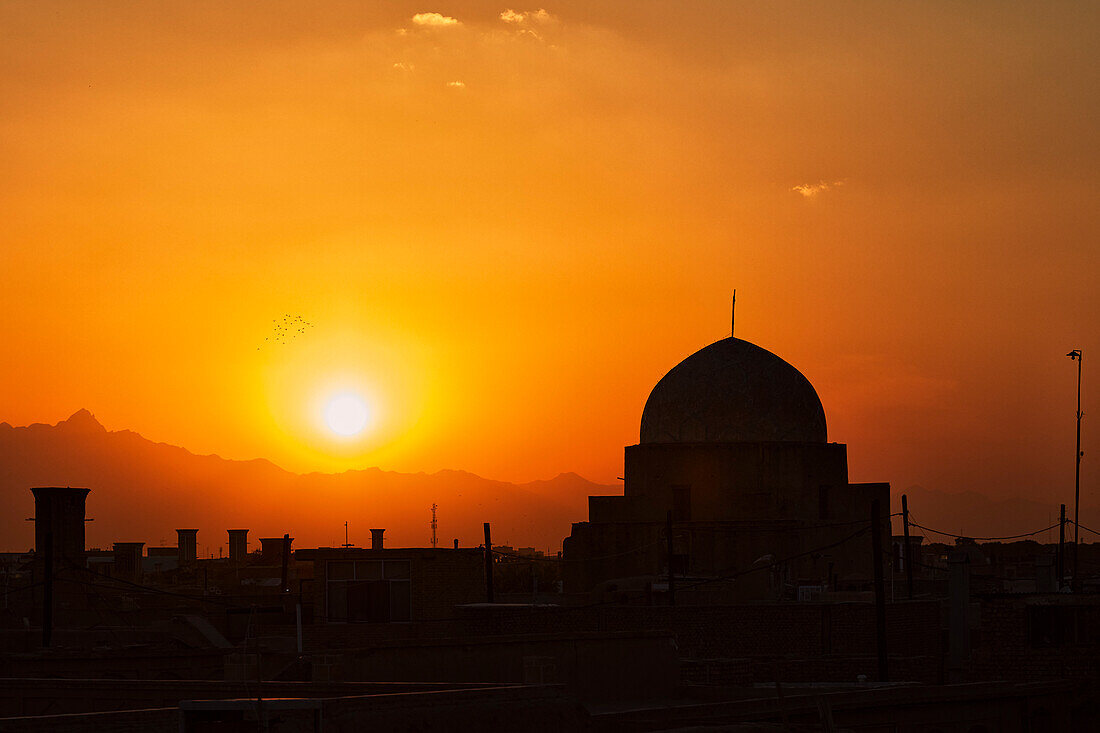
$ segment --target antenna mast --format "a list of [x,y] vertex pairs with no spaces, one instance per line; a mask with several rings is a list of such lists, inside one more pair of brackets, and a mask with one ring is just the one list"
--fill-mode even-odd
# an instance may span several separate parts
[[734,334],[735,316],[736,291],[734,288],[731,300],[731,338]]
[[434,502],[431,507],[432,516],[432,520],[430,525],[432,530],[431,545],[433,548],[437,548],[437,513],[436,515],[437,506]]

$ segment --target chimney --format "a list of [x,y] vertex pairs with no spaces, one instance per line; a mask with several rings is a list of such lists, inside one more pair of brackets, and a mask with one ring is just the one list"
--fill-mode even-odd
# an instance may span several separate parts
[[195,563],[197,558],[197,529],[177,529],[178,567],[183,567]]
[[[281,564],[283,555],[284,537],[278,537],[260,538],[261,548],[261,557],[265,565],[276,565]],[[290,538],[291,542],[294,538]]]
[[140,584],[143,578],[142,553],[144,542],[117,542],[113,544],[114,564],[113,576],[122,580]]
[[[81,610],[86,607],[86,588],[77,582],[63,582],[70,579],[78,580],[85,565],[85,519],[86,499],[91,490],[84,488],[57,487],[37,487],[31,489],[35,502],[35,573],[44,578],[47,554],[51,555],[50,566],[53,578],[63,581],[44,584],[40,594],[36,591],[34,603],[37,611],[41,610],[44,629],[44,645],[49,646],[48,636],[53,627],[65,627],[75,625],[82,617]],[[51,610],[46,612],[47,601]]]
[[456,537],[453,541],[453,546],[455,550],[459,549],[459,542],[457,538]]
[[52,535],[53,561],[56,568],[65,562],[83,567],[85,563],[85,530],[86,498],[91,490],[86,488],[54,487],[40,487],[31,489],[35,499],[35,545],[37,557],[42,557],[48,536]]
[[372,550],[383,550],[383,537],[384,529],[370,529],[372,545]]
[[232,529],[227,530],[229,538],[229,560],[234,564],[240,564],[245,560],[247,553],[247,529]]

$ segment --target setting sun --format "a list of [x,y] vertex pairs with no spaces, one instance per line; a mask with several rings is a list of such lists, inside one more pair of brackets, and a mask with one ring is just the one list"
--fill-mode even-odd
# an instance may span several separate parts
[[0,595],[0,731],[263,729],[390,730],[682,730],[685,710],[700,728],[1099,731],[1100,573],[1100,204],[1100,0],[756,1],[214,0],[0,0]]
[[367,407],[363,400],[359,395],[352,393],[345,393],[334,396],[327,404],[324,413],[324,422],[332,432],[342,436],[353,436],[359,434],[367,425],[369,414]]
[[[293,474],[377,469],[414,473],[454,469],[521,484],[568,472],[615,486],[650,390],[673,364],[730,332],[729,295],[738,289],[737,335],[789,360],[811,381],[828,413],[829,438],[849,445],[853,481],[888,476],[902,491],[914,486],[1059,507],[1074,482],[1076,371],[1064,354],[1100,332],[1100,247],[1095,246],[1100,157],[1093,130],[1100,107],[1093,60],[1099,3],[833,3],[697,3],[557,2],[549,5],[295,2],[263,14],[255,3],[47,3],[0,2],[0,99],[10,99],[0,123],[0,283],[0,364],[0,428],[62,421],[84,406],[106,426],[234,461],[262,458]],[[1085,422],[1081,487],[1097,485],[1095,432]],[[33,542],[20,510],[10,514],[14,548]],[[377,507],[423,511],[399,494],[383,494]],[[83,479],[47,469],[41,481],[79,484]],[[245,500],[267,496],[260,485],[240,490]],[[1084,363],[1084,402],[1089,394],[1093,361]],[[24,487],[6,464],[0,480]],[[213,529],[229,520],[211,511]]]

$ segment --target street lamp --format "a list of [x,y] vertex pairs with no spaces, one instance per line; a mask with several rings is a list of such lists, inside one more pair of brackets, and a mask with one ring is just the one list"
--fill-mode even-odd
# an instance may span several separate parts
[[1071,351],[1067,355],[1070,359],[1076,361],[1078,365],[1077,396],[1076,427],[1075,478],[1074,536],[1074,563],[1072,579],[1072,587],[1077,591],[1078,577],[1078,563],[1079,547],[1078,543],[1079,531],[1079,504],[1080,482],[1081,442],[1081,421],[1082,417],[1081,404],[1081,383],[1082,351],[1078,349]]

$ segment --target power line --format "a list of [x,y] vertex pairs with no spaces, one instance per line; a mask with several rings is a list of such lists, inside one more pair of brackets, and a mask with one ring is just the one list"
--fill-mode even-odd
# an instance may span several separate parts
[[[1003,576],[994,574],[977,572],[972,570],[971,577],[976,580],[990,579],[1010,582],[1014,582],[1020,580],[1026,580],[1029,578]],[[939,572],[948,573],[951,569],[926,563],[919,560],[913,559],[911,561],[914,565]],[[882,554],[886,557],[893,558],[892,552],[884,550]]]
[[926,531],[936,534],[959,539],[968,539],[976,541],[996,541],[1018,539],[1029,537],[1048,531],[1059,526],[1059,522],[1035,531],[1011,536],[991,537],[979,537],[957,534],[934,529],[916,522],[912,517],[912,512],[910,512],[910,524]]
[[782,565],[793,560],[840,546],[862,535],[871,529],[871,522],[867,519],[866,526],[840,540],[826,545],[813,548],[764,565],[753,567],[733,573],[699,581],[681,587],[682,590],[725,580],[731,580],[762,570]]
[[1089,528],[1084,525],[1067,518],[1067,523],[1072,523],[1081,529],[1091,533],[1095,535],[1100,535],[1100,532]]
[[[777,567],[796,559],[840,546],[864,534],[869,531],[871,522],[867,520],[864,527],[838,541],[806,550],[771,562],[711,578],[699,580],[679,587],[679,589],[688,589],[726,580],[732,580],[753,573]],[[573,606],[548,605],[539,607],[549,612],[569,613],[597,607],[619,604],[619,600],[614,599]],[[436,623],[471,620],[465,616],[453,616],[442,618],[421,620],[420,623]],[[314,618],[332,621],[345,621],[349,623],[370,623],[365,621],[353,620],[348,618],[315,614]],[[625,589],[619,592],[649,593],[647,589]]]
[[[137,589],[143,592],[178,597],[194,601],[209,603],[226,607],[235,607],[225,601],[203,596],[196,596],[177,592],[145,585],[123,579],[96,573],[73,563],[69,563],[74,569],[88,573],[98,580],[113,582]],[[95,584],[70,578],[55,578],[63,582],[71,582],[94,587]]]
[[[508,552],[492,549],[493,554],[518,560],[550,562],[585,562],[616,558],[632,554],[663,543],[663,539],[618,553],[602,556],[578,558],[524,556],[514,552]],[[870,520],[856,520],[852,521],[814,524],[800,529],[810,530],[861,525],[870,526]],[[690,532],[706,532],[716,534],[743,534],[745,530],[736,528],[710,527],[701,527],[695,526],[690,528]],[[790,528],[783,527],[775,529],[778,532],[790,532]],[[892,517],[901,516],[902,512],[897,512],[887,516]]]

